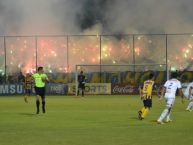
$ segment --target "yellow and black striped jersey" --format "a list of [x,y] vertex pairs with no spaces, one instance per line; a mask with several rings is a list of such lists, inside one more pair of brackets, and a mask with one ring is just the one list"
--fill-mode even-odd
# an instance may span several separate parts
[[146,99],[152,99],[152,94],[153,90],[154,82],[153,80],[148,80],[146,81],[145,81],[143,85],[142,94],[145,100]]
[[25,80],[24,85],[25,89],[31,89],[32,88],[32,84],[33,80],[31,76],[27,76],[26,78],[25,76]]

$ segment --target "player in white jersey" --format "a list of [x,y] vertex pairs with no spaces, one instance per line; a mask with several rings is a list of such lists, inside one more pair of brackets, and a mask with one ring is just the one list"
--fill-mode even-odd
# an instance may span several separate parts
[[183,95],[182,91],[181,82],[175,78],[177,78],[177,72],[173,72],[171,75],[171,79],[167,81],[166,82],[164,85],[160,98],[160,99],[165,98],[166,102],[166,108],[165,108],[160,116],[157,121],[158,124],[163,124],[163,120],[166,119],[166,122],[170,122],[172,120],[170,119],[171,111],[172,107],[174,103],[176,96],[176,92],[178,88],[179,90],[179,92],[182,98],[182,102],[183,100]]
[[184,95],[189,101],[189,103],[186,109],[186,110],[191,112],[193,109],[193,82],[192,82],[189,84],[188,85],[184,93]]

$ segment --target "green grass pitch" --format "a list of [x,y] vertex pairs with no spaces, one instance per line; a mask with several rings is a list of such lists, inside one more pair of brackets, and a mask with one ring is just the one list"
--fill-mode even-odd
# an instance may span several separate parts
[[193,112],[186,112],[185,109],[188,102],[182,104],[179,97],[175,102],[172,115],[173,122],[163,125],[159,125],[155,122],[165,107],[165,103],[164,101],[160,103],[155,96],[153,100],[153,107],[146,119],[141,121],[137,119],[137,112],[143,106],[138,96],[87,96],[83,98],[71,96],[51,96],[47,97],[47,113],[43,114],[35,115],[35,97],[29,98],[29,103],[24,103],[23,97],[19,96],[12,97],[8,96],[6,97],[0,97],[0,145],[187,145],[193,143]]

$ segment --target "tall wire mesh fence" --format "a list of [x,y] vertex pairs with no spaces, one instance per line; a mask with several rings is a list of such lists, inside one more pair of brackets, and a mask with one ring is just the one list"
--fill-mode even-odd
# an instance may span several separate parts
[[105,65],[122,65],[151,63],[160,64],[166,64],[171,67],[172,70],[189,71],[193,71],[193,34],[131,34],[127,35],[75,35],[53,36],[0,36],[0,83],[10,83],[18,81],[19,76],[23,74],[35,72],[38,66],[43,66],[47,74],[52,75],[53,80],[58,79],[58,76],[62,77],[64,82],[72,82],[75,70],[75,66],[78,64]]

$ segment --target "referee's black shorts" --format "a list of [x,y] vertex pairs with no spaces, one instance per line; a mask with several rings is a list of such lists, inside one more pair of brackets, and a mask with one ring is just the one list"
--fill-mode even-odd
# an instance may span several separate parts
[[30,97],[32,90],[30,89],[25,89],[25,95],[29,95]]
[[35,87],[35,91],[36,95],[38,95],[42,97],[43,98],[45,98],[45,87]]

